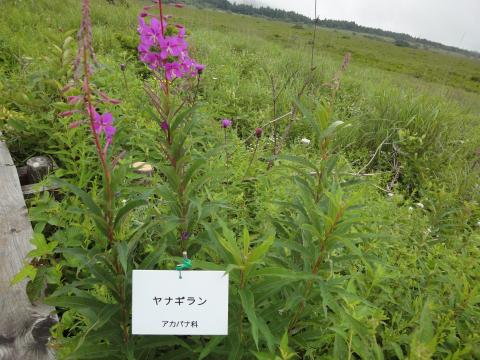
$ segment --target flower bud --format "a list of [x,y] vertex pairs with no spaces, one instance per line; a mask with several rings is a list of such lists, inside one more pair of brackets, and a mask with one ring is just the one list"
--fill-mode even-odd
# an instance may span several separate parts
[[161,129],[166,132],[169,130],[169,125],[167,121],[165,119],[160,125]]
[[231,126],[232,125],[232,121],[229,119],[223,119],[221,123],[223,128],[225,129]]
[[256,137],[259,138],[262,136],[263,130],[262,128],[256,128],[255,133]]

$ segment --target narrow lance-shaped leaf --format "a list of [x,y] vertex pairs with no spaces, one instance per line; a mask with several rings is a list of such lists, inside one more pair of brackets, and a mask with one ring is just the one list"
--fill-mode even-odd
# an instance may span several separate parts
[[239,289],[239,294],[241,299],[242,305],[251,325],[252,336],[254,340],[257,349],[258,351],[259,345],[259,339],[258,324],[257,317],[255,312],[254,299],[253,293],[249,290],[244,288],[245,289]]
[[123,220],[128,214],[131,211],[141,206],[147,205],[147,201],[144,199],[135,199],[126,203],[124,207],[121,208],[118,212],[114,222],[114,228],[117,229],[121,224]]

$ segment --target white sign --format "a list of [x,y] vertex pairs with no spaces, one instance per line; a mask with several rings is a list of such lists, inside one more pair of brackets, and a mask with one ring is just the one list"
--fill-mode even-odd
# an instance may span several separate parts
[[228,335],[228,274],[222,271],[181,271],[181,278],[178,270],[133,270],[132,279],[132,334],[141,335]]

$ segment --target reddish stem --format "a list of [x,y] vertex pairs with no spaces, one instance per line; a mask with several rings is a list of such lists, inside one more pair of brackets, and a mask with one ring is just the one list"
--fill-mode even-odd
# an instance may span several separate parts
[[107,209],[105,216],[108,226],[108,234],[107,234],[110,246],[113,246],[113,228],[112,207],[113,195],[111,189],[111,177],[110,170],[107,163],[106,154],[102,149],[100,142],[99,135],[95,129],[94,108],[91,102],[91,91],[89,81],[89,72],[87,58],[87,50],[86,41],[84,38],[84,49],[83,53],[84,71],[84,84],[83,84],[85,93],[84,100],[87,106],[87,111],[89,115],[90,123],[90,128],[93,135],[96,148],[99,157],[104,171],[107,197]]

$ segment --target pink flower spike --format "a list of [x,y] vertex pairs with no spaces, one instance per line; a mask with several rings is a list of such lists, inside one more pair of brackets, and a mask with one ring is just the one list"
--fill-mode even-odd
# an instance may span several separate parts
[[140,18],[141,16],[143,18],[148,16],[148,13],[146,12],[141,12],[140,14]]

